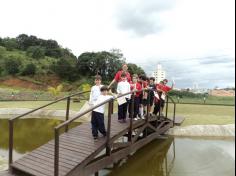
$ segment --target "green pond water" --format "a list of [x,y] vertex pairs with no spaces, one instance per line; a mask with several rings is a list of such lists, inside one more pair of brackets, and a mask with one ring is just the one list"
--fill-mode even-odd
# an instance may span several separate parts
[[[170,138],[156,140],[146,146],[131,156],[112,167],[103,170],[99,172],[100,176],[177,176],[235,176],[235,139],[219,140],[220,139],[181,138],[176,138],[168,137]],[[15,124],[14,139],[14,159],[17,159],[53,138],[53,127],[57,126],[61,122],[57,120],[37,119],[26,119],[22,120],[18,120]],[[0,119],[0,173],[7,169],[8,145],[8,121],[4,119]],[[72,126],[78,125],[77,123]]]

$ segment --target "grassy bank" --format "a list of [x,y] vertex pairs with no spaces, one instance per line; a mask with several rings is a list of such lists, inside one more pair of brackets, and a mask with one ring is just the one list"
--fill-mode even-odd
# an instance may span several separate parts
[[[206,105],[202,105],[184,104],[178,104],[176,110],[176,116],[180,116],[185,117],[185,122],[184,120],[183,126],[194,125],[201,125],[214,124],[218,125],[231,124],[235,123],[235,117],[234,119],[235,113],[235,108],[234,106],[230,106]],[[169,112],[168,110],[169,115],[173,115],[173,105],[169,105]]]
[[205,103],[203,98],[194,98],[186,97],[180,98],[178,101],[177,97],[173,97],[173,98],[175,101],[176,102],[183,103],[200,104],[211,104],[228,105],[235,105],[235,97],[224,97],[212,96],[208,96],[207,98],[206,96],[206,100]]
[[[33,109],[44,105],[51,102],[52,101],[0,101],[0,108],[28,108]],[[66,108],[67,103],[66,101],[62,101],[55,104],[49,106],[43,109],[56,110],[65,110]],[[72,101],[70,105],[71,109],[72,110],[77,111],[81,108],[84,103],[84,101],[81,101],[81,103],[73,102]]]
[[[234,116],[235,112],[234,106],[222,106],[202,105],[182,104],[178,104],[177,107],[176,115],[178,116],[182,116],[186,118],[183,124],[183,126],[192,125],[198,125],[215,124],[222,125],[227,124],[231,124],[235,122]],[[49,101],[34,101],[30,102],[28,101],[24,101],[22,102],[0,102],[0,108],[35,108],[43,105],[47,103],[49,103]],[[63,101],[56,104],[50,106],[44,109],[57,110],[65,110],[66,108],[66,101]],[[82,106],[84,102],[83,100],[81,103],[76,103],[72,102],[71,105],[71,110],[78,111]],[[168,112],[170,117],[173,113],[173,105],[169,103],[169,110]],[[114,112],[117,112],[117,105],[115,105],[115,109]]]

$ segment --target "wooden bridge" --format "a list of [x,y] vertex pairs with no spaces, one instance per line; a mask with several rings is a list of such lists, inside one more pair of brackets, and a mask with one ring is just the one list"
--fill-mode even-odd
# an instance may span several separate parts
[[[158,115],[156,116],[150,116],[149,109],[149,104],[147,108],[148,115],[144,119],[135,121],[131,118],[127,121],[127,123],[119,123],[117,120],[117,114],[113,112],[115,99],[110,99],[85,111],[70,119],[69,118],[70,105],[71,97],[84,94],[89,92],[82,92],[58,100],[24,114],[13,118],[9,120],[9,172],[4,175],[44,176],[85,176],[93,174],[98,175],[99,170],[117,162],[126,157],[157,138],[161,137],[167,130],[175,125],[176,116],[175,118],[176,103],[170,97],[167,98],[166,107],[166,112],[165,116]],[[13,162],[13,151],[14,121],[38,110],[63,100],[67,100],[66,121],[53,129],[55,134],[54,139],[45,144],[19,159]],[[107,137],[100,137],[98,141],[95,142],[91,134],[91,124],[88,122],[80,125],[71,129],[68,128],[70,124],[79,118],[92,111],[96,108],[105,104],[108,104],[108,111],[106,121]],[[173,118],[168,118],[168,110],[169,98],[174,105]],[[134,112],[134,91],[126,94],[121,95],[117,98],[124,96],[128,94],[132,94],[131,105],[131,117]],[[178,123],[183,120],[177,119]]]

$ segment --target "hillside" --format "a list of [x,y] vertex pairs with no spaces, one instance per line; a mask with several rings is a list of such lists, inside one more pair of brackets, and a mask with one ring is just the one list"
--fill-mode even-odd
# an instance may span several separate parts
[[[120,69],[122,64],[125,63],[125,59],[120,50],[114,49],[109,51],[93,52],[86,52],[77,57],[67,48],[64,48],[54,40],[49,39],[47,40],[38,38],[31,35],[21,34],[15,38],[0,38],[0,84],[13,87],[18,87],[34,89],[44,89],[41,87],[47,87],[48,85],[55,86],[61,83],[67,84],[69,88],[67,89],[73,89],[77,86],[86,83],[93,84],[93,78],[96,74],[100,74],[103,79],[103,83],[107,83],[112,80],[116,72]],[[128,63],[130,73],[145,74],[142,68],[132,63]]]

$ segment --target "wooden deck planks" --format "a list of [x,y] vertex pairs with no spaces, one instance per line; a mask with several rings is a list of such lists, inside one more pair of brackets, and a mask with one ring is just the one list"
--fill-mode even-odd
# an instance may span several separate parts
[[[60,176],[64,176],[99,149],[103,147],[105,148],[106,142],[106,137],[100,137],[98,141],[94,141],[91,132],[91,125],[88,121],[88,123],[84,123],[72,129],[68,132],[61,135],[59,139],[59,174]],[[49,141],[49,142],[26,155],[12,164],[12,167],[25,172],[26,173],[37,176],[54,176],[54,140]],[[119,123],[117,120],[117,115],[113,115],[111,129],[111,138],[115,139],[119,136],[125,134],[128,130],[130,122],[128,118],[127,123]],[[137,121],[133,121],[134,128],[139,126],[145,123],[144,119]],[[150,120],[155,120],[154,118]]]

